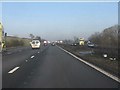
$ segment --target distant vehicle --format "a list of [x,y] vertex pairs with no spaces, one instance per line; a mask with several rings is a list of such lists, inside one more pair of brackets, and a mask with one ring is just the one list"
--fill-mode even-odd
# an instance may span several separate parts
[[44,43],[44,46],[48,45],[48,42],[46,41],[42,42]]
[[80,38],[79,40],[79,44],[80,46],[84,46],[85,42],[84,38]]
[[39,40],[32,40],[31,45],[32,49],[34,49],[38,48],[39,49],[40,48],[40,44],[41,44]]
[[0,23],[0,52],[2,52],[2,49],[6,49],[6,45],[5,38],[7,35],[7,34],[6,32],[4,36],[4,33],[3,26],[1,22]]
[[72,43],[71,46],[77,46],[77,43]]
[[54,41],[53,43],[51,43],[52,46],[56,46],[55,45]]
[[87,45],[93,47],[95,45],[91,43],[92,44],[89,44]]
[[87,45],[88,47],[92,47],[92,48],[96,46],[93,42],[89,41],[88,40]]
[[88,47],[92,47],[96,46],[92,43],[88,43],[88,45],[87,43]]

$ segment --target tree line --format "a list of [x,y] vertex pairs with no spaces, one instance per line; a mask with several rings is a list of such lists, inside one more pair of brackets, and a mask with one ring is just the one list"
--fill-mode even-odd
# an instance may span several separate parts
[[120,30],[120,26],[116,25],[105,29],[101,32],[96,32],[88,38],[89,40],[95,44],[96,44],[101,47],[106,47],[117,48],[118,46],[119,43],[120,45],[120,41],[118,44],[118,36],[119,38],[118,33]]

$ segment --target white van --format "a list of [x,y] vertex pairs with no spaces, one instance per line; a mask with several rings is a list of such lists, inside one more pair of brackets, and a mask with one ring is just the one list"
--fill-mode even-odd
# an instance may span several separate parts
[[38,48],[39,49],[40,48],[40,44],[41,44],[39,40],[32,40],[31,45],[32,49]]

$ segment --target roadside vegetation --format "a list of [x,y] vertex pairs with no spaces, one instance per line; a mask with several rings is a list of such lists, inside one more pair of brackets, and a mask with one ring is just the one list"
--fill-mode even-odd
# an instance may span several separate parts
[[21,38],[13,36],[7,36],[6,39],[6,46],[7,48],[11,47],[24,46],[30,46],[30,42],[31,40],[27,38]]
[[29,35],[30,38],[22,38],[15,36],[6,36],[4,39],[6,48],[14,47],[25,46],[30,46],[30,42],[34,39],[37,39],[41,41],[41,37],[37,36],[35,36],[32,34]]
[[119,38],[118,40],[118,33],[120,29],[120,27],[117,25],[104,29],[101,33],[99,32],[95,33],[89,37],[89,40],[96,45],[97,45],[97,48],[94,48],[94,52],[97,54],[102,55],[103,54],[107,54],[109,57],[116,58],[117,61],[119,58],[118,51],[119,47],[118,47],[120,43],[119,41],[118,43]]
[[101,32],[97,32],[90,36],[89,39],[90,41],[102,47],[109,47],[114,48],[118,48],[118,31],[120,27],[117,26],[119,25],[116,25],[105,29]]
[[[72,46],[71,44],[67,43],[69,42],[72,40],[66,40],[65,42],[68,42],[66,43],[62,44],[58,44],[58,45],[72,53],[81,58],[101,68],[117,76],[119,76],[119,75],[118,71],[119,73],[120,71],[118,67],[120,66],[119,63],[120,62],[119,58],[118,49],[119,49],[118,44],[120,44],[120,42],[118,42],[118,33],[120,29],[118,26],[119,25],[114,25],[116,26],[113,26],[109,28],[104,29],[102,32],[99,32],[95,33],[88,38],[89,39],[85,41],[85,45],[83,46],[78,45],[78,43],[76,46]],[[95,46],[94,47],[90,47],[87,45],[87,41],[91,41],[90,42],[94,43]],[[76,38],[75,40],[77,40]]]

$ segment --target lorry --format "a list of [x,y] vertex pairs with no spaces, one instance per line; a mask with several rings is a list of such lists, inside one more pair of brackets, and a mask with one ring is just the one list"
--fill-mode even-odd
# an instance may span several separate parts
[[2,27],[3,27],[0,21],[0,53],[2,51],[3,45],[2,39],[3,37],[3,31]]
[[6,44],[5,39],[3,26],[1,22],[0,23],[0,51],[1,53],[3,49],[6,49]]
[[85,42],[84,38],[80,38],[79,41],[79,45],[82,46],[86,43]]

